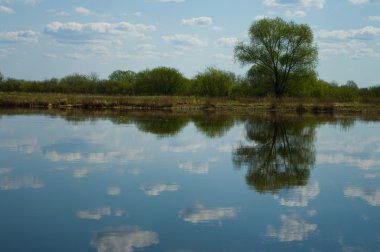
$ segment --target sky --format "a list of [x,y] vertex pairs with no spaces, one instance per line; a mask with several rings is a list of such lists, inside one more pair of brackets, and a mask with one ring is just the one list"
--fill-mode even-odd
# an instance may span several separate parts
[[242,75],[248,70],[234,60],[234,45],[239,41],[249,41],[247,31],[252,23],[264,17],[280,17],[288,21],[308,24],[314,31],[315,42],[319,49],[319,62],[317,70],[321,79],[343,84],[352,79],[361,87],[380,85],[380,0],[181,0],[17,0],[0,0],[0,72],[6,77],[33,80],[43,80],[55,77],[60,78],[73,73],[88,74],[95,72],[102,78],[106,78],[116,69],[138,71],[159,66],[174,67],[190,78],[207,67],[216,67]]

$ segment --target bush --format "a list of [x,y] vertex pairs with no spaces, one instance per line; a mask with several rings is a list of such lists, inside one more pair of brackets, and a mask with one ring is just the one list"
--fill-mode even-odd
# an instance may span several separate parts
[[148,69],[138,73],[134,85],[134,90],[136,94],[151,95],[178,95],[187,93],[188,80],[177,70],[173,68],[163,67],[159,67],[151,70]]
[[207,68],[204,72],[196,75],[193,81],[193,92],[195,95],[206,96],[212,96],[216,97],[229,96],[234,85],[236,79],[234,74],[230,72],[225,71],[214,68]]
[[95,81],[90,79],[88,76],[84,75],[77,74],[73,74],[65,77],[60,80],[59,84],[59,88],[61,92],[66,93],[94,93],[95,89]]

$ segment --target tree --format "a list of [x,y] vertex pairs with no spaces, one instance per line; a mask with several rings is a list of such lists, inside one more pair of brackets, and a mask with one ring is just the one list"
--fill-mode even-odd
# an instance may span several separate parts
[[276,97],[284,96],[287,83],[290,78],[301,78],[315,72],[318,53],[317,48],[313,42],[313,33],[310,27],[305,24],[296,24],[293,22],[287,22],[280,18],[271,19],[270,17],[254,22],[249,29],[250,44],[246,44],[242,42],[238,43],[235,49],[235,58],[243,64],[241,65],[253,64],[250,73],[265,76],[262,81],[268,81],[273,86]]
[[117,70],[113,72],[109,75],[109,80],[114,81],[122,82],[124,83],[128,83],[132,84],[135,81],[136,77],[136,73],[132,71],[128,70],[125,71],[121,70]]
[[0,71],[0,83],[3,81],[4,77],[2,73]]

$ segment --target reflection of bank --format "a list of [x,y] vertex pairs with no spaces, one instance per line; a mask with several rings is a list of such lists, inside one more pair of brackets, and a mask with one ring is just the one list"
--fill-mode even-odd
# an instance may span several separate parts
[[313,166],[315,162],[315,149],[314,145],[315,133],[315,128],[314,124],[298,120],[294,121],[286,119],[274,118],[268,121],[260,120],[251,120],[246,123],[246,139],[254,144],[250,145],[242,145],[233,151],[233,160],[235,167],[240,168],[245,166],[249,169],[246,176],[246,183],[260,192],[275,192],[280,189],[306,185],[310,174],[310,170]]

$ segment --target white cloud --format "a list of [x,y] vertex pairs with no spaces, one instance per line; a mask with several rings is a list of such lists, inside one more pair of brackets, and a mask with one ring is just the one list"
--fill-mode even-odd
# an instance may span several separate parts
[[7,43],[34,43],[38,41],[39,33],[31,30],[27,30],[25,31],[3,32],[0,32],[0,42]]
[[372,39],[376,37],[380,36],[380,28],[379,28],[372,26],[367,26],[360,29],[337,30],[320,30],[316,32],[316,37],[322,39],[339,39],[343,40],[348,39]]
[[229,219],[236,218],[237,216],[237,212],[236,208],[224,208],[220,207],[214,208],[207,208],[200,204],[198,204],[192,207],[186,208],[180,211],[179,216],[182,219],[187,222],[190,222],[194,224],[211,222],[214,221],[221,221],[225,219]]
[[305,16],[306,16],[306,12],[302,10],[287,10],[286,12],[285,10],[285,14],[287,17],[294,18],[301,18]]
[[156,49],[157,46],[156,46],[152,44],[144,43],[146,44],[139,44],[135,49],[135,50],[140,51],[140,50],[145,51],[151,51],[155,49]]
[[41,2],[43,0],[2,0],[4,1],[0,1],[7,4],[16,3],[22,3],[26,5],[35,5]]
[[22,139],[2,139],[2,141],[0,143],[0,147],[6,148],[7,149],[11,151],[15,151],[22,152],[29,154],[31,154],[35,152],[35,151],[39,149],[38,143],[37,139],[32,139],[34,138],[29,139],[26,138]]
[[182,19],[181,23],[185,26],[208,26],[212,25],[213,21],[211,17],[203,16],[204,17],[199,17],[188,19]]
[[380,0],[349,0],[350,3],[351,1],[351,3],[356,5],[365,4],[379,4],[380,2]]
[[362,199],[372,206],[380,206],[380,189],[374,190],[372,191],[364,190],[360,188],[353,187],[349,187],[344,189],[344,195],[347,197],[358,197]]
[[186,1],[184,0],[157,0],[158,2],[165,3],[182,3]]
[[309,234],[314,232],[318,229],[316,224],[308,224],[302,219],[296,216],[281,215],[282,226],[278,230],[269,225],[267,228],[267,236],[278,239],[281,243],[282,242],[301,241],[306,239]]
[[137,24],[133,24],[128,22],[110,23],[103,22],[91,23],[84,23],[72,22],[64,23],[58,22],[54,22],[49,24],[45,28],[45,33],[51,36],[61,43],[74,44],[86,43],[102,41],[108,41],[111,37],[120,38],[146,38],[145,33],[157,31],[154,25]]
[[264,0],[263,3],[264,5],[272,7],[289,8],[289,7],[298,8],[311,8],[322,9],[324,8],[325,0]]
[[74,9],[77,14],[84,15],[89,15],[93,13],[88,9],[84,7],[77,7]]
[[280,193],[274,196],[275,199],[277,199],[280,205],[291,207],[307,207],[310,200],[314,199],[319,195],[320,191],[320,187],[318,182],[316,182],[310,185],[297,187],[286,191],[283,194],[280,190]]
[[146,195],[151,196],[157,196],[164,192],[173,192],[178,191],[178,190],[180,186],[177,184],[156,184],[158,185],[142,186],[140,188]]
[[238,42],[239,41],[238,38],[234,37],[222,37],[217,40],[217,44],[222,46],[231,47],[235,46]]
[[4,177],[0,179],[0,190],[10,190],[29,189],[38,189],[44,187],[44,183],[39,179],[32,176],[23,176],[25,177],[16,178],[8,177]]
[[[319,10],[323,9],[325,4],[325,0],[263,0],[263,4],[270,7],[281,8],[285,10],[285,15],[291,18],[300,18],[306,16],[306,11],[311,10],[317,9]],[[262,16],[258,16],[260,20]]]
[[112,196],[117,196],[121,195],[121,189],[118,187],[108,187],[107,190],[107,195]]
[[122,228],[113,229],[105,231],[97,232],[94,239],[92,240],[91,245],[97,248],[97,252],[110,252],[108,251],[117,252],[131,252],[145,248],[159,243],[159,238],[157,233],[152,231],[143,230],[139,227],[120,227]]
[[181,163],[179,164],[179,168],[187,172],[197,174],[207,174],[209,171],[209,164],[207,163],[202,163],[184,162],[186,163]]
[[187,49],[185,48],[192,47],[207,47],[208,44],[206,40],[203,40],[196,35],[176,34],[172,36],[163,36],[162,39],[167,42],[172,44],[180,48]]
[[11,8],[1,5],[0,6],[0,13],[9,14],[15,13],[13,12],[15,11]]
[[380,16],[369,16],[369,20],[374,21],[380,21]]
[[259,15],[255,17],[254,20],[257,21],[268,18],[272,18],[270,16],[264,15]]

